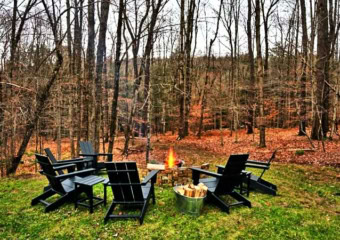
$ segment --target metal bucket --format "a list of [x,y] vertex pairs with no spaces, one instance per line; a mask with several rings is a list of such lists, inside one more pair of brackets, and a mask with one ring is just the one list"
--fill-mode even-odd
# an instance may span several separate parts
[[180,186],[177,186],[173,188],[176,196],[176,205],[179,211],[195,216],[199,216],[203,207],[206,196],[204,197],[200,197],[196,198],[184,196],[178,193],[176,189]]

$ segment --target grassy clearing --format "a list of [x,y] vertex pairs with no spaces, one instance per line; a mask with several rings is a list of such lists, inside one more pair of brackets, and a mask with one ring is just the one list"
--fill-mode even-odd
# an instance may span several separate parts
[[[229,215],[220,211],[212,205],[205,205],[201,217],[193,217],[179,213],[174,207],[175,203],[175,198],[171,187],[156,187],[156,193],[157,201],[156,205],[150,204],[142,227],[135,219],[116,221],[111,221],[107,224],[103,225],[103,219],[108,207],[98,206],[93,214],[89,214],[88,209],[81,208],[74,210],[73,204],[66,204],[58,210],[50,213],[45,213],[42,205],[31,207],[30,203],[31,199],[38,195],[47,184],[46,180],[38,175],[27,179],[17,178],[1,179],[0,188],[0,239],[121,239],[338,239],[338,235],[340,220],[340,202],[339,198],[340,186],[338,179],[339,171],[333,168],[296,165],[274,164],[266,174],[264,178],[278,185],[279,195],[275,197],[256,192],[252,192],[249,198],[254,206],[250,209],[246,207],[233,207]],[[213,157],[203,153],[199,156],[209,156],[212,163],[221,163],[225,161],[219,156]],[[98,185],[95,189],[96,194],[103,195],[102,185]],[[111,192],[108,199],[112,199]]]

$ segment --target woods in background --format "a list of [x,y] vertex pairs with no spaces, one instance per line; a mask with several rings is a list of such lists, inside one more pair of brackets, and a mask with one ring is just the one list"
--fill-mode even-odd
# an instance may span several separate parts
[[178,141],[191,134],[200,138],[207,129],[220,129],[223,146],[223,132],[227,127],[232,133],[242,127],[247,127],[247,133],[252,134],[255,128],[259,128],[259,147],[266,147],[265,128],[270,127],[284,128],[299,127],[297,134],[316,140],[330,139],[337,134],[339,84],[340,74],[339,53],[340,5],[339,0],[296,1],[270,0],[178,0],[69,0],[63,1],[41,0],[0,0],[0,166],[1,176],[15,172],[24,155],[29,141],[34,142],[37,152],[41,152],[43,139],[51,138],[58,143],[57,154],[61,158],[61,139],[69,138],[71,155],[79,155],[79,140],[91,140],[94,144],[96,151],[113,152],[117,136],[123,136],[125,143],[121,153],[128,156],[131,139],[137,136],[146,138],[146,161],[149,160],[152,134],[163,134],[168,131],[178,135]]

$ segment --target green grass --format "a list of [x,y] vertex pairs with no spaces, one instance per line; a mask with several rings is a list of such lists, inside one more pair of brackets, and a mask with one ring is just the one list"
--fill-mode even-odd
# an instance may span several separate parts
[[[278,185],[279,195],[274,197],[257,192],[252,192],[249,198],[252,202],[253,208],[241,207],[233,207],[228,215],[212,205],[205,205],[201,216],[197,217],[188,216],[178,212],[175,207],[175,198],[171,187],[156,186],[156,205],[150,204],[143,225],[139,225],[138,221],[133,219],[116,221],[111,219],[106,225],[102,222],[108,206],[98,206],[92,215],[88,210],[80,207],[75,211],[72,203],[63,206],[58,210],[46,214],[42,205],[30,206],[31,199],[40,194],[47,181],[38,175],[32,178],[15,178],[1,179],[0,188],[0,239],[272,239],[338,239],[340,220],[339,198],[340,186],[337,176],[339,173],[338,169],[324,167],[278,164],[274,164],[264,175],[265,179]],[[102,185],[97,185],[94,192],[98,195],[103,195]],[[108,199],[112,199],[111,192]]]

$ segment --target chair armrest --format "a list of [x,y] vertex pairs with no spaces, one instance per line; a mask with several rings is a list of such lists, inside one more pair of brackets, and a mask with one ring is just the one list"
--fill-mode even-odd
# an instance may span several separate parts
[[193,170],[192,171],[192,176],[193,184],[197,185],[199,182],[199,180],[200,174],[204,174],[210,176],[212,176],[218,178],[222,177],[222,174],[216,173],[201,169],[202,168],[197,168],[193,167],[189,169]]
[[91,169],[87,169],[83,170],[70,173],[56,176],[55,178],[58,179],[71,178],[69,177],[77,176],[88,173],[95,172],[95,169],[93,168],[89,168]]
[[265,170],[269,169],[269,166],[271,165],[260,164],[250,163],[246,163],[246,167],[252,168],[265,169]]
[[82,153],[78,155],[83,156],[98,156],[98,154],[96,153],[91,154],[89,153],[84,153],[86,154]]
[[58,163],[53,164],[56,165],[72,164],[82,163],[91,162],[94,160],[92,159],[82,158],[78,158],[81,160],[62,160],[58,161]]
[[160,170],[152,170],[144,179],[141,184],[144,185],[148,183],[149,181],[153,179],[154,181],[151,182],[153,183],[155,182],[155,178],[156,178],[159,171]]
[[225,166],[221,165],[216,165],[217,169],[217,173],[222,174],[224,169],[225,169]]
[[217,173],[209,171],[199,168],[191,167],[193,168],[189,168],[194,172],[192,173],[196,172],[200,172],[198,173],[203,174],[215,177],[222,177],[222,174]]
[[250,171],[242,170],[241,174],[245,176],[250,176],[252,173]]
[[74,161],[80,161],[86,159],[83,157],[79,157],[77,158],[68,159],[62,160],[57,160],[60,161],[71,161],[69,162]]
[[61,165],[53,164],[53,166],[52,164],[53,168],[55,171],[60,170],[67,169],[72,167],[76,167],[76,165],[74,164],[70,164],[64,165],[66,164]]
[[265,165],[269,165],[268,162],[264,162],[253,160],[247,160],[246,163],[256,164]]

